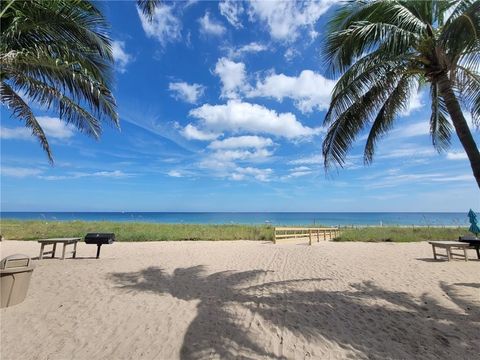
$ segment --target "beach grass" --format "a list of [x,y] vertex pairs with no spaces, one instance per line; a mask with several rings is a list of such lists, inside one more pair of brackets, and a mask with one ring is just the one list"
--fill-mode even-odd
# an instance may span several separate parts
[[342,230],[336,241],[350,241],[373,242],[408,242],[421,241],[444,240],[458,240],[459,236],[467,234],[469,229],[462,227],[403,227],[389,226],[387,227],[367,227],[347,229]]
[[3,238],[14,240],[33,240],[43,238],[66,237],[84,237],[87,232],[114,232],[117,241],[165,241],[188,240],[273,240],[273,227],[267,226],[227,225],[170,224],[146,223],[136,222],[128,223],[124,222],[70,221],[36,221],[0,220],[0,231]]
[[[0,224],[0,233],[5,239],[16,240],[34,240],[42,238],[67,237],[84,237],[87,232],[111,232],[115,233],[117,241],[168,241],[191,240],[273,240],[274,227],[265,225],[210,225],[188,224],[167,224],[132,222],[82,221],[30,221],[1,219]],[[389,242],[408,242],[438,240],[454,240],[468,232],[466,228],[458,227],[393,227],[364,227],[341,229],[340,235],[335,241]]]

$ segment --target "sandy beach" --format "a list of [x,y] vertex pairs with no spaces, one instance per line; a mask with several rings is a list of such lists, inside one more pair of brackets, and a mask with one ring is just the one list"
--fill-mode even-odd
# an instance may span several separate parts
[[[79,243],[77,259],[46,259],[37,261],[27,299],[21,304],[1,310],[1,359],[360,359],[476,359],[480,351],[480,264],[473,250],[469,250],[470,261],[434,262],[429,243],[342,243],[324,242],[310,246],[295,243],[275,245],[266,242],[237,241],[233,242],[164,242],[116,243],[102,248],[101,259],[94,259],[96,247]],[[35,242],[3,241],[0,246],[2,258],[13,253],[23,253],[34,257],[38,256],[39,244]]]

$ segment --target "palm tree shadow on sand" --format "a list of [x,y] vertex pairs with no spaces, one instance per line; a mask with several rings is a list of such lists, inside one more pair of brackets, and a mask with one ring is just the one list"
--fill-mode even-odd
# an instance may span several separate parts
[[[465,308],[444,307],[426,294],[419,299],[413,299],[409,294],[382,289],[371,282],[353,284],[350,291],[302,290],[312,288],[329,279],[318,278],[265,282],[268,271],[254,270],[240,272],[228,271],[207,274],[203,265],[186,268],[177,268],[171,275],[157,267],[149,267],[137,272],[111,273],[111,278],[123,291],[168,294],[181,300],[198,301],[197,315],[190,324],[185,335],[181,351],[181,359],[203,359],[207,358],[236,359],[250,359],[267,358],[284,359],[295,356],[305,358],[331,355],[332,344],[352,354],[357,358],[392,358],[391,354],[397,354],[402,358],[436,358],[441,357],[472,358],[480,352],[480,346],[475,339],[480,331],[480,321],[478,304],[452,300],[456,305],[461,304]],[[277,341],[269,346],[263,343],[261,337],[251,335],[260,333],[266,330],[277,336]],[[315,343],[324,343],[325,354],[313,353],[311,349]],[[289,348],[284,348],[283,336],[294,336],[297,341],[290,342]],[[231,311],[233,304],[238,311]]]

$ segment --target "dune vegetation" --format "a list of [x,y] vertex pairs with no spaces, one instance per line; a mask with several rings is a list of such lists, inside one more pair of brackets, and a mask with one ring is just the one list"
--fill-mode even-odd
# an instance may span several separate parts
[[[167,241],[190,240],[263,240],[272,241],[274,227],[263,225],[210,225],[188,224],[167,224],[132,222],[133,223],[121,222],[55,221],[36,221],[0,220],[0,231],[3,238],[14,240],[33,240],[42,238],[65,237],[82,237],[89,232],[111,232],[115,233],[117,241]],[[467,232],[467,228],[457,227],[392,227],[368,227],[346,228],[342,229],[337,241],[390,242],[406,242],[436,240],[454,240]]]

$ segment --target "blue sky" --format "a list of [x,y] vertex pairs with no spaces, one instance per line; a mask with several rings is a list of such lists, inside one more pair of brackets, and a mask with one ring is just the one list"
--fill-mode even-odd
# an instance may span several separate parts
[[[345,168],[325,174],[321,152],[322,139],[325,133],[322,122],[335,79],[328,78],[320,56],[326,22],[332,13],[334,1],[321,0],[302,3],[265,1],[261,2],[214,2],[196,1],[169,3],[159,8],[153,22],[149,23],[139,15],[134,2],[124,1],[101,3],[111,24],[115,65],[115,94],[121,121],[121,132],[105,123],[102,138],[97,142],[59,121],[55,113],[33,107],[50,140],[55,160],[53,168],[38,144],[16,119],[10,118],[7,108],[1,108],[1,211],[462,211],[480,208],[480,195],[465,154],[455,138],[448,153],[439,154],[433,149],[428,132],[429,103],[426,91],[421,89],[397,122],[393,131],[380,142],[373,165],[365,167],[362,162],[362,149],[366,138],[360,137],[351,152]],[[480,138],[477,130],[473,135],[479,144]]]

